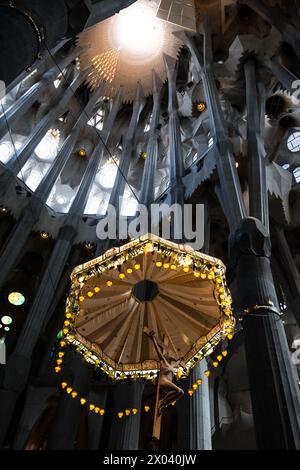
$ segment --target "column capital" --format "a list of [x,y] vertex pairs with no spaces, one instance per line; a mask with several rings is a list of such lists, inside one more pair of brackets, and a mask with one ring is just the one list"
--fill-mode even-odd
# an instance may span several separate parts
[[267,230],[259,220],[253,217],[248,217],[243,220],[231,237],[229,245],[230,245],[230,255],[232,260],[236,263],[241,256],[246,255],[252,255],[260,257],[265,257],[269,258],[271,255],[271,242]]

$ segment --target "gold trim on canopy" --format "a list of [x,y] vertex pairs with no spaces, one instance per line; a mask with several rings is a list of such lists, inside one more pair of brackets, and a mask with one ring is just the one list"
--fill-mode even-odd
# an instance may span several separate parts
[[67,302],[67,311],[70,321],[65,324],[63,330],[67,343],[74,345],[87,361],[96,365],[113,378],[123,379],[127,376],[154,378],[159,371],[159,359],[151,341],[143,334],[144,328],[154,331],[157,337],[166,344],[171,355],[176,359],[180,359],[179,375],[186,375],[203,357],[211,354],[216,346],[234,330],[234,321],[231,308],[231,296],[226,284],[225,274],[226,268],[220,260],[195,251],[187,245],[173,243],[149,234],[132,241],[119,248],[113,248],[100,257],[76,268],[71,275],[72,284],[70,295]]

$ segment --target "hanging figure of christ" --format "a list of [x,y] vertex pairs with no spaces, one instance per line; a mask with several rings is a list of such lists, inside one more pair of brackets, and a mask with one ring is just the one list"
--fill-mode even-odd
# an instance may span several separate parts
[[160,370],[158,386],[159,386],[159,396],[162,397],[159,402],[158,414],[160,415],[164,409],[170,405],[175,403],[184,395],[184,391],[179,387],[173,383],[174,377],[178,369],[181,359],[174,358],[170,352],[166,350],[166,346],[160,344],[159,340],[157,340],[156,335],[154,331],[150,331],[145,327],[144,332],[149,338],[153,343],[156,351],[160,360]]

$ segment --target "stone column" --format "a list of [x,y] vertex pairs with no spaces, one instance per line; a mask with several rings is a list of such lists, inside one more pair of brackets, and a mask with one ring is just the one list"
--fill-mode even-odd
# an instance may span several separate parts
[[72,62],[79,55],[83,48],[76,48],[56,65],[53,67],[42,76],[40,80],[31,87],[14,103],[3,113],[0,114],[0,141],[8,131],[7,124],[11,129],[14,124],[14,122],[20,118],[20,116],[24,115],[36,100],[42,99],[40,95],[45,92],[45,88],[53,85],[53,81],[56,79],[60,72],[58,71],[62,70]]
[[161,92],[162,84],[159,78],[153,70],[153,107],[147,149],[147,157],[145,162],[141,187],[140,200],[141,204],[148,206],[154,202],[155,180],[155,176],[157,164],[158,150],[158,143],[157,141],[158,137],[157,128],[159,121],[161,105]]
[[[36,294],[29,313],[20,335],[15,349],[9,360],[5,370],[5,374],[3,386],[3,392],[7,397],[10,406],[5,406],[5,402],[0,403],[0,417],[3,412],[3,420],[1,420],[0,441],[5,437],[18,395],[23,389],[27,379],[30,369],[32,352],[41,332],[50,306],[58,286],[75,238],[77,233],[77,225],[79,220],[83,213],[89,192],[99,166],[100,159],[102,158],[104,146],[102,139],[98,144],[89,160],[84,176],[68,214],[64,224],[61,228],[47,267]],[[108,118],[109,123],[106,129],[111,129],[117,112],[118,100],[111,110],[112,116]],[[19,370],[19,377],[15,371]]]
[[215,79],[213,65],[213,57],[211,37],[207,23],[202,25],[202,32],[204,41],[203,60],[200,54],[194,40],[184,32],[176,33],[186,44],[189,48],[191,52],[195,66],[202,78],[208,111],[210,118],[210,129],[215,145],[214,149],[217,166],[223,204],[227,209],[226,214],[230,228],[234,231],[245,216],[246,212],[244,203],[239,179],[233,155],[229,146],[229,138],[225,123]]
[[83,83],[89,71],[85,71],[78,76],[77,76],[64,92],[63,96],[57,105],[45,115],[35,127],[32,133],[19,151],[10,159],[6,165],[7,169],[11,171],[13,175],[17,175],[30,157],[39,143],[45,135],[54,120],[58,118],[66,109],[70,100],[79,86]]
[[[140,423],[142,399],[144,385],[142,381],[138,381],[131,384],[124,384],[120,383],[116,385],[114,396],[114,414],[112,424],[109,446],[110,450],[139,450],[139,443]],[[129,416],[125,416],[125,409],[132,409],[137,407],[138,411],[137,415],[130,414]],[[124,416],[121,420],[116,414],[120,411],[124,412]]]
[[[64,392],[61,392],[59,404],[53,426],[49,434],[47,450],[75,450],[76,446],[76,440],[81,413],[83,412],[83,408],[77,397],[74,401],[71,397]],[[82,398],[86,396],[90,379],[90,372],[85,362],[78,356],[77,356],[72,359],[71,365],[68,369],[68,374],[71,374],[75,377],[69,382]]]
[[99,97],[100,92],[95,91],[86,107],[79,117],[67,139],[65,141],[57,155],[49,172],[39,186],[22,213],[13,231],[8,238],[6,243],[1,250],[0,259],[1,268],[0,273],[0,287],[4,283],[10,271],[18,258],[25,243],[34,225],[37,221],[53,187],[54,184],[65,165],[72,156],[74,147],[78,139],[81,128],[85,126],[89,116],[92,112],[96,102]]
[[183,205],[184,201],[184,186],[182,180],[184,173],[184,165],[182,148],[180,124],[178,113],[178,103],[176,87],[176,81],[178,69],[178,61],[169,56],[165,55],[165,62],[168,78],[168,103],[169,125],[169,154],[170,176],[170,183],[171,205],[175,203]]
[[300,449],[300,402],[298,380],[292,363],[285,333],[279,314],[279,307],[270,265],[271,247],[267,231],[257,219],[247,218],[242,223],[231,240],[231,258],[236,270],[239,311],[244,313],[243,325],[248,371],[258,449]]
[[262,84],[257,84],[256,75],[256,66],[254,60],[250,59],[245,62],[244,67],[244,71],[246,83],[247,123],[248,134],[247,137],[248,147],[247,151],[248,155],[248,179],[249,187],[250,215],[261,221],[264,226],[269,230],[268,192],[267,191],[265,154],[263,136],[264,130],[265,108],[265,95]]
[[137,127],[139,120],[140,114],[144,105],[144,95],[141,84],[142,83],[138,82],[136,94],[133,106],[133,110],[129,126],[124,139],[124,145],[121,157],[115,182],[110,197],[109,204],[116,208],[117,212],[122,209],[119,206],[119,200],[123,195],[126,185],[126,180],[132,158],[132,154],[134,146],[134,137]]
[[[194,368],[189,378],[182,381],[182,385],[186,394],[178,403],[178,450],[212,450],[211,421],[210,410],[209,387],[209,383],[203,372],[208,368],[205,359],[200,362],[198,367]],[[202,379],[202,383],[190,398],[187,392],[198,379]]]
[[[93,413],[88,413],[88,450],[99,450],[100,446],[101,437],[103,432],[103,428],[105,416],[101,417],[97,414]],[[88,398],[89,403],[94,403],[102,408],[106,409],[107,395],[107,389],[102,385],[98,391],[93,391],[89,393]]]

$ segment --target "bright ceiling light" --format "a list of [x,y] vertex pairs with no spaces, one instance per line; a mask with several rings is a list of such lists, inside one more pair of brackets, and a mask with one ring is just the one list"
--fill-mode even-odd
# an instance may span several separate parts
[[96,178],[96,182],[106,189],[111,189],[113,186],[117,175],[119,162],[119,159],[118,159],[114,157],[110,159],[109,159],[101,169]]
[[142,3],[137,3],[122,11],[118,16],[117,19],[114,23],[113,30],[114,39],[116,47],[132,56],[143,59],[152,58],[152,56],[160,53],[163,45],[164,35],[164,30],[161,21],[156,17],[154,9]]
[[59,130],[55,129],[50,129],[38,145],[35,150],[35,155],[40,159],[44,161],[52,161],[57,154],[59,146],[60,140],[60,134]]

